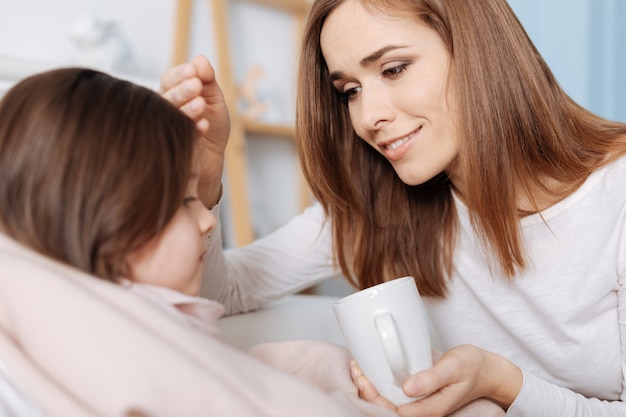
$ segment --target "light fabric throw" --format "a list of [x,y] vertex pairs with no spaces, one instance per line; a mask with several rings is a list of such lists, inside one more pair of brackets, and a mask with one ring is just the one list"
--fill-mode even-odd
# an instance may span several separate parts
[[33,252],[0,233],[0,360],[6,365],[6,374],[14,385],[47,417],[135,416],[154,417],[245,416],[299,417],[342,416],[357,417],[365,415],[344,399],[333,397],[315,386],[268,365],[178,320],[122,286],[100,280]]
[[[389,415],[388,411],[359,399],[357,390],[350,377],[349,363],[351,356],[349,352],[345,347],[330,343],[311,340],[299,340],[258,344],[247,349],[249,353],[272,366],[297,376],[321,388],[332,395],[344,397],[365,415],[375,417],[384,417]],[[492,402],[485,399],[477,399],[449,415],[448,417],[505,417],[505,412],[501,407]],[[433,358],[435,362],[441,355],[433,351]]]

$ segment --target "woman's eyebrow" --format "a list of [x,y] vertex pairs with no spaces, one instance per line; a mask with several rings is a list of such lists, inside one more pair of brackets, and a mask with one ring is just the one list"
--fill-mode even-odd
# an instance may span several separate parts
[[330,74],[330,82],[332,83],[337,80],[340,79],[344,78],[344,74],[340,71],[335,71]]
[[360,61],[360,65],[363,67],[367,67],[379,59],[387,53],[394,50],[404,48],[404,46],[394,45],[389,45],[381,48],[377,50],[371,54],[367,56]]
[[[394,50],[405,48],[405,46],[399,45],[389,45],[381,48],[375,51],[369,55],[361,59],[359,63],[361,67],[366,67],[370,65],[375,62],[387,53]],[[341,71],[337,71],[330,74],[330,81],[333,82],[344,77],[343,73]]]

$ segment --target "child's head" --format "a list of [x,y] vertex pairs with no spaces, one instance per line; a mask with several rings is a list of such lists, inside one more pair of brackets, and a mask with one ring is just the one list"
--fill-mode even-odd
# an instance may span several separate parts
[[[205,230],[190,244],[195,251],[215,220],[198,201],[189,202],[188,197],[197,197],[197,176],[192,157],[197,136],[193,121],[153,91],[93,70],[76,68],[54,70],[32,76],[20,82],[7,93],[0,104],[0,229],[15,239],[39,252],[112,282],[122,275],[141,281],[140,260],[145,260],[146,248],[159,248],[164,234],[169,233],[182,211],[198,219],[197,225]],[[195,259],[199,269],[200,251]],[[202,215],[207,225],[200,226]]]

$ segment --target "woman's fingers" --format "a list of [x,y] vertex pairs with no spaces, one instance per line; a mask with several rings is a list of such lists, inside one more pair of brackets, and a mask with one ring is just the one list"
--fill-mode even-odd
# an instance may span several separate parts
[[444,387],[459,382],[463,377],[463,370],[467,369],[459,358],[459,357],[449,354],[429,369],[416,373],[405,381],[403,385],[403,389],[407,395],[414,397],[428,396],[438,391]]
[[426,396],[419,401],[399,407],[398,412],[402,417],[415,416],[443,416],[478,398],[484,397],[490,399],[505,409],[513,402],[521,387],[522,376],[520,369],[504,358],[470,345],[463,345],[454,348],[445,353],[430,369],[417,373],[405,381],[403,388],[406,394],[410,396]]
[[[191,100],[198,98],[203,101],[204,100],[201,96],[203,86],[201,81],[196,77],[193,78],[181,79],[179,83],[166,89],[162,87],[161,94],[163,97],[182,110],[184,106],[188,105]],[[203,110],[202,108],[198,110]]]
[[160,81],[160,92],[164,93],[179,85],[183,81],[195,77],[197,73],[194,64],[190,62],[187,62],[182,64],[169,68],[166,72],[162,74]]
[[359,393],[359,397],[366,401],[394,411],[396,411],[395,405],[385,398],[381,396],[373,385],[364,375],[354,360],[350,360],[351,375],[352,379],[357,388]]

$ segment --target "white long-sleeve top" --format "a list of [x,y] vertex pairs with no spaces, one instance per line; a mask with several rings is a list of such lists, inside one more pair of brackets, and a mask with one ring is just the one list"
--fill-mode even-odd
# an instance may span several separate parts
[[[315,204],[271,234],[244,247],[222,251],[221,226],[219,222],[208,244],[208,251],[205,261],[202,296],[218,301],[225,306],[227,315],[249,311],[287,295],[301,291],[325,279],[339,275],[338,271],[333,268],[331,232],[320,205]],[[219,220],[220,203],[211,210]]]
[[[569,417],[626,416],[626,157],[593,173],[575,193],[541,213],[523,218],[521,224],[529,266],[509,282],[499,274],[496,266],[491,268],[485,251],[470,224],[467,209],[460,200],[455,198],[460,228],[448,296],[444,299],[424,299],[439,340],[444,348],[468,343],[504,356],[520,367],[524,374],[523,388],[506,414],[513,417]],[[222,255],[219,238],[214,240],[210,258],[207,262],[205,295],[223,302],[230,313],[255,308],[286,294],[299,290],[336,273],[332,266],[330,230],[320,206],[313,206],[273,234],[245,248],[229,250]]]

